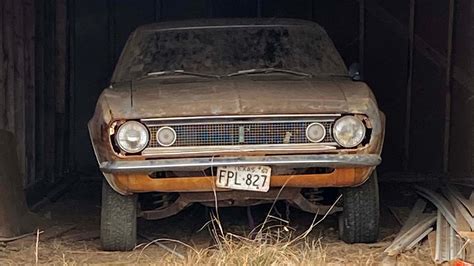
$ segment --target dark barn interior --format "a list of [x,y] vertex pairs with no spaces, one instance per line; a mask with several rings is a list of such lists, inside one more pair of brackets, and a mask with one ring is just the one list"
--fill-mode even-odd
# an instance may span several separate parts
[[2,0],[0,6],[0,128],[13,132],[17,139],[22,182],[29,206],[33,206],[56,191],[82,180],[102,180],[90,142],[86,123],[92,116],[99,93],[108,86],[115,65],[128,36],[137,26],[155,22],[200,18],[256,17],[295,18],[315,21],[324,27],[338,49],[347,65],[356,62],[361,63],[363,78],[373,90],[387,120],[382,166],[378,168],[380,182],[388,184],[424,182],[435,183],[451,182],[472,188],[474,169],[474,80],[474,2],[469,0],[277,0],[136,0]]

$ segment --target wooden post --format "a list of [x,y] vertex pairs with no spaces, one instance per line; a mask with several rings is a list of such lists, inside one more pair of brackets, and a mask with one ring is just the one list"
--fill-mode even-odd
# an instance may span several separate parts
[[55,167],[56,121],[56,115],[55,111],[56,103],[55,86],[54,82],[55,78],[55,63],[54,59],[55,43],[55,5],[50,1],[45,1],[44,18],[45,18],[44,45],[44,78],[45,76],[44,91],[45,119],[44,123],[45,127],[45,139],[44,144],[45,150],[44,154],[45,160],[45,175],[51,183],[55,183]]
[[35,92],[36,90],[35,99],[36,103],[35,114],[36,125],[35,128],[36,134],[35,143],[36,153],[41,156],[36,156],[35,165],[36,163],[36,178],[41,179],[45,177],[45,122],[45,75],[44,71],[45,59],[44,53],[45,47],[45,20],[44,22],[45,5],[44,0],[35,0],[35,30],[36,34],[35,41],[35,60],[34,64],[35,76]]
[[55,158],[55,176],[62,176],[64,172],[64,152],[66,135],[67,129],[66,125],[67,121],[66,116],[66,69],[67,33],[66,0],[56,0],[55,13],[55,56],[54,60],[55,68],[54,80],[55,86],[55,95],[56,99],[55,106],[56,119]]
[[359,0],[359,54],[360,74],[360,75],[363,81],[364,78],[365,70],[365,19],[365,0]]
[[4,130],[0,130],[0,237],[10,237],[33,231],[35,224],[38,220],[28,211],[22,185],[20,170],[16,153],[16,141],[12,133]]
[[5,128],[6,126],[6,82],[6,58],[4,58],[4,43],[6,40],[4,32],[5,24],[5,9],[6,1],[0,1],[0,129]]
[[451,115],[451,95],[452,85],[453,63],[453,50],[454,28],[455,4],[455,0],[449,0],[449,20],[448,25],[447,48],[447,56],[446,69],[445,86],[446,90],[445,103],[444,143],[443,152],[443,172],[447,173],[449,169],[449,155],[450,137]]
[[403,170],[407,171],[409,167],[410,153],[410,141],[411,119],[411,110],[412,96],[413,76],[414,66],[415,36],[415,26],[416,0],[410,0],[410,10],[408,30],[408,75],[406,91],[406,100],[405,121],[404,144]]
[[14,83],[14,54],[13,43],[14,39],[13,28],[14,23],[13,16],[13,0],[7,0],[4,7],[3,22],[2,24],[4,28],[4,48],[5,56],[4,60],[5,74],[5,87],[6,91],[5,96],[5,105],[6,109],[5,120],[6,118],[5,129],[10,131],[14,131],[14,89],[13,91]]
[[34,182],[36,178],[36,129],[36,122],[35,115],[36,111],[35,86],[35,19],[34,0],[24,0],[24,13],[25,19],[24,24],[25,44],[24,48],[25,70],[25,123],[27,127],[25,133],[25,146],[26,148],[25,153],[26,158],[25,181],[29,184]]
[[161,15],[162,5],[161,0],[155,0],[155,7],[154,5],[155,16],[154,20],[155,22],[159,22],[161,20],[162,14]]
[[258,18],[262,17],[262,0],[258,0],[256,1],[257,9],[257,16]]
[[74,19],[75,9],[75,0],[68,0],[68,11],[67,9],[68,16],[67,21],[68,19],[68,66],[67,71],[69,79],[68,80],[68,114],[67,118],[69,119],[68,128],[69,128],[68,141],[68,151],[67,155],[68,165],[67,167],[68,171],[74,171],[74,164],[75,160],[74,153],[74,135],[75,133],[73,120],[75,116],[74,115],[74,105],[75,103],[74,98],[75,78],[75,55],[74,50],[75,23]]
[[108,0],[107,3],[107,7],[108,25],[109,33],[108,45],[109,47],[108,54],[109,66],[112,70],[115,63],[115,59],[119,53],[117,44],[116,25],[116,2],[113,0]]
[[[14,39],[14,88],[13,86],[14,94],[14,106],[15,134],[18,141],[18,145],[19,157],[21,176],[26,176],[25,169],[26,169],[25,154],[25,133],[26,129],[25,118],[25,68],[24,61],[25,63],[24,49],[25,45],[24,34],[24,12],[22,2],[14,1],[14,32],[15,30]],[[26,182],[24,182],[25,186]]]

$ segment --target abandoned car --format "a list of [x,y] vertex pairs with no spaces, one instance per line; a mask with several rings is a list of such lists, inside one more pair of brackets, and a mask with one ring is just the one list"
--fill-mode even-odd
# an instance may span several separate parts
[[[104,89],[98,101],[95,113],[88,125],[92,143],[101,170],[105,176],[102,193],[101,241],[104,250],[131,250],[136,244],[137,217],[159,219],[175,214],[195,202],[210,206],[249,206],[282,200],[305,211],[321,214],[339,212],[339,231],[341,239],[350,243],[376,241],[378,233],[379,205],[376,166],[380,165],[385,123],[384,114],[379,110],[374,95],[366,84],[351,77],[339,53],[323,28],[314,22],[286,19],[218,19],[159,23],[142,26],[133,32],[123,50],[108,88]],[[340,194],[343,198],[331,209]]]

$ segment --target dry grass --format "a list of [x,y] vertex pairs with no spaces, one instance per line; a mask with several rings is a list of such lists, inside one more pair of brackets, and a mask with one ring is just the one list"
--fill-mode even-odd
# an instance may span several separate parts
[[[349,245],[333,239],[326,239],[322,237],[308,236],[304,238],[293,229],[288,227],[281,222],[271,220],[259,236],[255,235],[243,236],[230,233],[222,234],[214,230],[213,224],[219,221],[209,223],[210,236],[215,244],[206,247],[186,244],[180,241],[167,239],[160,239],[154,240],[171,248],[184,257],[177,256],[150,242],[138,246],[134,252],[104,252],[99,250],[99,241],[93,241],[70,243],[57,239],[47,242],[39,242],[38,251],[39,264],[72,265],[95,264],[120,265],[259,265],[338,265],[342,264],[359,265],[379,265],[383,260],[382,251],[389,242],[385,242],[375,245]],[[1,252],[0,265],[15,264],[35,264],[36,240],[32,237],[29,241],[29,245],[14,248],[8,247]],[[398,263],[402,265],[425,265],[430,263],[429,251],[426,245],[418,247],[413,251],[399,256]]]
[[[379,265],[386,260],[382,252],[393,238],[392,230],[382,234],[386,237],[379,243],[370,245],[361,244],[349,245],[338,240],[333,217],[319,216],[307,217],[305,228],[293,228],[286,220],[267,214],[262,224],[249,233],[246,228],[234,228],[230,225],[222,223],[217,209],[207,223],[199,230],[190,230],[191,237],[186,230],[194,219],[186,214],[174,220],[163,221],[150,230],[164,237],[139,244],[133,252],[105,252],[100,250],[100,243],[98,239],[75,242],[67,241],[67,235],[63,238],[43,240],[35,235],[10,243],[6,246],[0,248],[0,265],[35,264],[37,259],[39,265],[74,265],[95,264],[118,265],[342,265]],[[76,222],[78,227],[68,234],[86,233],[97,229],[98,209],[92,204],[82,208],[83,213],[70,213],[70,215],[53,217],[57,221],[65,223]],[[401,255],[394,261],[400,265],[425,265],[431,263],[429,246],[425,244]],[[70,209],[76,202],[63,202],[61,206],[53,206],[50,212],[63,215],[69,210],[77,210],[81,208]],[[155,243],[160,243],[173,251],[169,251]],[[78,219],[78,217],[89,217],[86,219]]]

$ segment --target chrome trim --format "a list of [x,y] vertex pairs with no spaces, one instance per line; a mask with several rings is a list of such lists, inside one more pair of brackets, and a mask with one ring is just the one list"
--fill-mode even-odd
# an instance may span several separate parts
[[[305,131],[306,138],[311,142],[314,143],[318,143],[322,141],[327,137],[327,133],[328,133],[325,127],[325,126],[318,122],[316,122],[307,126],[306,130]],[[313,140],[308,137],[308,130],[313,126],[314,126],[316,125],[320,126],[323,130],[324,133],[323,134],[321,138],[317,140]]]
[[305,120],[263,120],[241,121],[219,121],[205,122],[171,123],[149,123],[145,122],[144,124],[148,126],[170,126],[193,125],[206,125],[227,124],[262,124],[285,123],[291,123],[300,122],[304,123],[317,122],[319,123],[324,122],[332,122],[336,121],[335,118],[329,119],[319,119],[315,118],[317,119]]
[[344,168],[363,167],[373,167],[381,164],[381,157],[375,154],[353,155],[342,155],[323,154],[319,155],[299,155],[277,156],[259,156],[237,157],[219,157],[197,158],[162,159],[152,160],[143,160],[139,161],[133,160],[127,160],[104,162],[100,164],[100,169],[106,173],[142,173],[162,171],[172,171],[203,170],[210,167],[227,166],[267,165],[270,166],[283,166],[299,168],[318,167]]
[[217,25],[195,26],[178,27],[168,28],[157,28],[159,29],[148,28],[142,29],[142,31],[155,32],[160,32],[190,30],[214,29],[219,29],[242,28],[264,28],[287,27],[308,27],[308,25],[300,24],[247,24],[244,24],[240,25]]
[[209,146],[175,147],[166,147],[148,148],[142,151],[142,155],[146,156],[152,155],[156,156],[183,155],[202,155],[231,152],[262,152],[266,153],[285,152],[306,152],[310,151],[317,152],[336,150],[339,145],[334,142],[330,143],[326,143],[290,144],[259,145],[241,145],[231,146],[233,145],[225,146]]
[[250,118],[280,118],[303,117],[321,117],[334,118],[341,117],[341,114],[272,114],[268,115],[234,115],[204,116],[182,117],[176,117],[154,118],[147,118],[139,120],[145,122],[162,121],[179,120],[192,120],[221,119],[227,119]]
[[[173,145],[176,141],[177,137],[176,131],[172,128],[168,126],[163,126],[157,130],[155,138],[158,144],[164,147],[169,147]],[[164,129],[168,129],[172,131],[174,135],[174,137],[173,141],[169,144],[166,145],[160,142],[159,137],[160,132]]]

